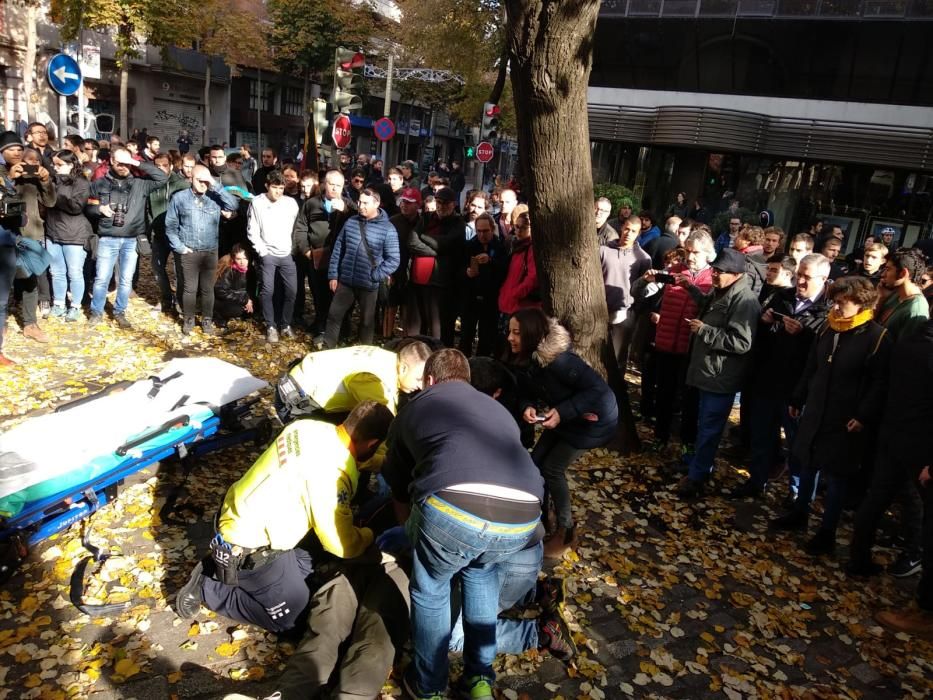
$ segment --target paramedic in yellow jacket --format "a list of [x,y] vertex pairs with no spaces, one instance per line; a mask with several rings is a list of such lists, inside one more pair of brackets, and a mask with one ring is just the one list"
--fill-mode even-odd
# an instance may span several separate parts
[[424,362],[432,351],[424,342],[410,340],[397,353],[372,346],[354,346],[310,353],[291,369],[278,383],[276,399],[280,417],[286,422],[292,418],[315,413],[338,414],[348,412],[361,401],[372,400],[387,406],[393,414],[397,414],[400,394],[421,390]]
[[176,595],[176,613],[185,618],[193,617],[202,605],[227,617],[278,632],[294,627],[311,595],[306,580],[312,571],[311,554],[295,546],[312,530],[326,551],[345,560],[361,555],[373,541],[372,530],[354,526],[350,503],[357,489],[360,463],[370,459],[385,438],[393,416],[386,407],[374,401],[365,401],[356,406],[341,425],[306,419],[289,424],[237,483],[228,490],[217,518],[217,532],[211,543],[211,553],[198,564],[187,583]]

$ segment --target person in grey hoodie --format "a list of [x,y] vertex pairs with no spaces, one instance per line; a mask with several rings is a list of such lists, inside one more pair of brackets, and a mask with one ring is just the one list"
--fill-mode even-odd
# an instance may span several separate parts
[[623,223],[621,237],[599,247],[610,326],[610,335],[616,357],[620,368],[624,371],[627,363],[628,353],[635,325],[636,317],[632,310],[634,299],[631,291],[633,283],[652,267],[651,257],[636,242],[641,229],[641,220],[637,217],[633,216]]
[[[267,325],[267,341],[273,343],[279,341],[279,333],[286,338],[294,338],[291,326],[297,290],[297,278],[295,262],[291,254],[293,249],[292,232],[299,212],[298,205],[294,198],[284,196],[285,180],[282,171],[274,170],[266,176],[266,193],[253,199],[249,209],[247,231],[248,238],[260,258],[261,286],[260,296],[264,320]],[[277,301],[274,294],[277,280],[281,285],[284,295]]]

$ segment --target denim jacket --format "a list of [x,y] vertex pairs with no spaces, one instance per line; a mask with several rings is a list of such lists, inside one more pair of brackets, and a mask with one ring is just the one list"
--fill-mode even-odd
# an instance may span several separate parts
[[218,185],[214,185],[203,195],[197,195],[190,189],[179,192],[170,199],[165,221],[166,234],[173,252],[181,253],[187,248],[196,251],[212,250],[218,247],[220,218],[222,210],[237,212],[237,199]]

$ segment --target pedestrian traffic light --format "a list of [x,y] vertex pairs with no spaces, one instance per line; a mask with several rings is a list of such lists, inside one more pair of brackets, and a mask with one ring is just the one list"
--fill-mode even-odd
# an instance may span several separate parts
[[476,147],[472,145],[468,145],[464,147],[464,159],[467,160],[474,159],[475,155]]
[[365,56],[360,52],[342,47],[338,47],[335,52],[335,69],[334,88],[331,95],[331,101],[334,113],[348,113],[362,108],[362,98],[357,94],[362,86],[363,77],[361,69],[365,66]]
[[497,136],[500,112],[500,107],[494,103],[485,103],[482,121],[481,132],[481,141],[490,141],[495,140]]

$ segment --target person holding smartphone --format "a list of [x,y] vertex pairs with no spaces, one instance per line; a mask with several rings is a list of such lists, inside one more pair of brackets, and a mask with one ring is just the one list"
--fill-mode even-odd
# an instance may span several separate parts
[[[56,206],[56,187],[48,170],[42,165],[39,152],[32,149],[26,149],[16,132],[8,131],[0,134],[0,149],[5,165],[0,165],[0,180],[5,191],[22,200],[25,212],[25,221],[18,221],[9,228],[27,239],[44,244],[45,228],[40,206],[47,209]],[[48,281],[41,275],[30,275],[23,281],[22,314],[23,336],[40,343],[48,343],[48,337],[38,323],[38,310],[41,294],[47,302],[50,297]]]

